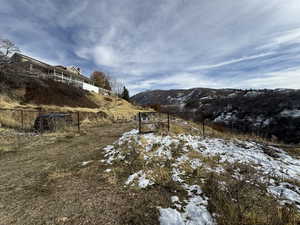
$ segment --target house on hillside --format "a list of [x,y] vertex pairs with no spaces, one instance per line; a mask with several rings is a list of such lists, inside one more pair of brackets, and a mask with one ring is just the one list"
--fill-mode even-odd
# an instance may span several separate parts
[[81,73],[80,68],[72,66],[67,67],[60,65],[54,66],[28,56],[19,53],[15,53],[10,60],[10,65],[15,68],[19,70],[25,71],[27,74],[43,78],[53,79],[53,80],[65,83],[82,88],[89,91],[93,91],[99,93],[100,91],[108,94],[112,94],[110,92],[101,88],[94,86],[92,81]]
[[91,84],[92,84],[92,81],[81,73],[79,68],[71,67],[67,67],[59,65],[57,66],[53,66],[41,61],[25,55],[19,53],[15,53],[11,58],[11,63],[19,67],[20,67],[26,71],[37,74],[43,76],[52,77],[56,80],[61,80],[64,82],[74,82],[78,81],[85,82]]

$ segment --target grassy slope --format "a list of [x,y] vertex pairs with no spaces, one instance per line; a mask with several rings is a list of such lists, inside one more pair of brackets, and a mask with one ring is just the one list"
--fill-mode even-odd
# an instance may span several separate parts
[[[36,110],[40,109],[45,112],[80,112],[80,116],[82,124],[100,124],[109,123],[117,121],[129,121],[140,111],[145,110],[140,107],[135,106],[124,100],[115,96],[105,96],[101,94],[92,93],[60,83],[47,80],[27,79],[29,78],[20,76],[20,77],[13,76],[11,77],[0,75],[0,108],[11,109]],[[20,112],[14,111],[0,111],[0,125],[15,128],[20,128],[22,119]],[[28,128],[32,127],[34,121],[38,114],[33,112],[24,113],[25,127]],[[77,117],[74,113],[74,118]]]
[[126,120],[132,118],[141,108],[136,107],[126,101],[114,96],[105,96],[100,94],[92,93],[58,82],[55,82],[51,80],[35,79],[22,76],[22,72],[17,72],[6,69],[7,70],[2,69],[0,72],[0,108],[8,108],[13,109],[17,108],[26,109],[34,109],[41,108],[45,111],[59,111],[78,112],[76,111],[93,113],[100,112],[104,112],[110,115],[111,119],[121,119]]

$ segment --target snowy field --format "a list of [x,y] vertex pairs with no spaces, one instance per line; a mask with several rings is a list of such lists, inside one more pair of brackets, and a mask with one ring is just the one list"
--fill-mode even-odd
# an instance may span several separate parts
[[[192,169],[203,168],[221,174],[224,170],[222,166],[226,164],[241,163],[253,166],[262,175],[261,182],[267,183],[269,193],[273,195],[281,204],[287,203],[294,204],[300,209],[300,188],[287,181],[300,179],[300,160],[293,158],[281,149],[262,145],[255,142],[235,140],[225,140],[214,138],[205,138],[198,136],[185,135],[167,136],[160,136],[153,134],[149,134],[139,135],[137,129],[126,133],[115,143],[104,148],[106,160],[102,161],[111,166],[112,170],[114,162],[130,163],[129,159],[133,152],[138,152],[144,161],[146,166],[130,175],[124,185],[129,186],[137,186],[142,189],[150,186],[155,183],[155,172],[146,165],[159,158],[158,167],[164,167],[164,161],[172,162],[171,166],[172,177],[173,181],[179,184],[188,194],[186,199],[180,201],[178,196],[175,195],[171,197],[172,207],[168,208],[163,208],[157,206],[160,212],[160,221],[161,225],[183,225],[187,224],[192,225],[211,225],[216,223],[213,217],[207,209],[209,199],[204,194],[201,188],[198,184],[191,184],[186,181],[186,172],[183,165],[189,165]],[[212,157],[218,160],[217,166],[212,167],[204,161],[204,157]],[[235,177],[242,176],[237,169],[232,176]],[[191,151],[194,155],[198,154],[202,157],[191,157]],[[109,168],[106,172],[112,172]],[[173,149],[177,149],[175,153]]]

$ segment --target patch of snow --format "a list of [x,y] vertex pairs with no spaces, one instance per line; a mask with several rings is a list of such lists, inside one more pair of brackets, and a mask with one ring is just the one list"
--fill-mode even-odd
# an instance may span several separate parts
[[191,185],[183,184],[183,186],[188,192],[189,199],[185,201],[186,205],[182,206],[177,196],[171,196],[171,200],[175,207],[181,210],[180,212],[175,209],[169,208],[160,208],[160,216],[159,220],[161,225],[213,225],[216,223],[207,209],[208,199],[204,197],[202,197],[203,193],[201,189],[198,185]]
[[282,204],[289,203],[289,204],[294,203],[300,210],[300,188],[294,185],[292,185],[288,183],[282,183],[278,186],[271,186],[268,188],[269,192],[276,196],[280,199]]
[[224,112],[213,120],[215,121],[213,122],[223,122],[227,124],[228,122],[233,121],[237,119],[235,113],[233,112]]
[[263,125],[262,123],[263,127],[269,126],[272,120],[273,119],[267,118],[269,119],[264,120]]
[[94,161],[92,160],[83,162],[82,163],[81,165],[83,166],[86,166]]
[[261,94],[260,92],[256,91],[249,91],[243,96],[251,97],[255,97]]
[[130,175],[125,183],[127,185],[132,184],[134,180],[138,179],[138,186],[141,188],[146,188],[146,187],[154,184],[154,182],[149,179],[146,178],[146,174],[142,170],[138,172],[131,175]]
[[161,208],[159,209],[160,213],[160,215],[159,222],[160,220],[160,225],[185,225],[185,224],[181,215],[176,209],[168,208]]
[[279,114],[284,117],[289,117],[296,118],[300,117],[300,110],[295,109],[293,110],[288,110],[286,109],[284,110]]
[[180,175],[184,175],[184,172],[181,171],[177,168],[173,168],[172,171],[172,177],[173,181],[181,183],[185,182],[184,181],[181,177],[180,179]]
[[232,93],[227,96],[228,97],[233,97],[237,96],[237,93]]
[[201,98],[199,99],[202,100],[214,99],[210,96],[206,96]]
[[180,202],[178,196],[173,196],[172,195],[171,200],[172,203],[176,202]]

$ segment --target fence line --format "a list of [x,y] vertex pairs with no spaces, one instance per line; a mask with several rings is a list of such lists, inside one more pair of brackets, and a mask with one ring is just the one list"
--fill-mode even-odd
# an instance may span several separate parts
[[[165,126],[166,126],[168,133],[170,130],[170,115],[169,113],[151,112],[139,112],[138,115],[138,119],[139,123],[138,127],[139,129],[139,133],[149,133],[154,132],[161,128],[165,128]],[[148,129],[149,130],[143,131],[143,125],[146,125]],[[164,117],[166,118],[161,118]]]
[[80,132],[82,128],[89,128],[102,125],[104,119],[106,119],[105,115],[100,113],[86,112],[67,112],[65,111],[59,112],[39,110],[13,109],[4,108],[0,108],[0,127],[5,127],[27,132],[28,131],[35,131],[39,132],[60,130],[61,129],[66,129],[75,132]]
[[[35,110],[19,109],[0,108],[0,127],[9,128],[15,129],[20,131],[29,132],[35,131],[41,133],[45,131],[53,131],[57,130],[64,129],[74,132],[79,132],[83,129],[88,129],[101,126],[108,120],[107,115],[100,112],[84,112],[76,111],[78,112],[60,111],[48,111],[40,109]],[[119,118],[115,121],[113,118],[112,121],[114,123],[124,123],[133,122],[133,118]]]

